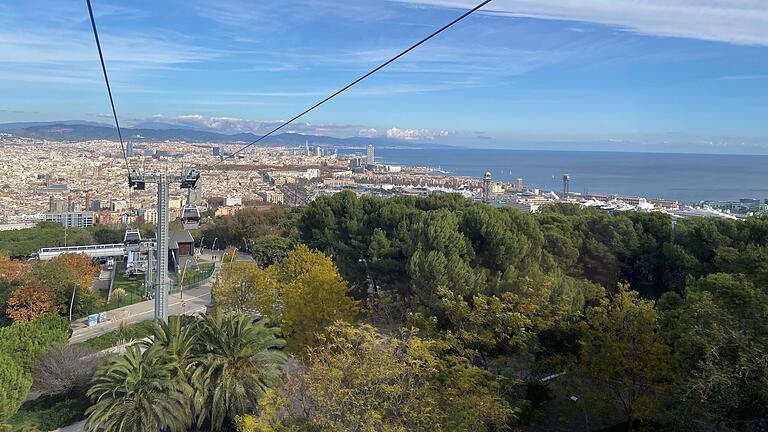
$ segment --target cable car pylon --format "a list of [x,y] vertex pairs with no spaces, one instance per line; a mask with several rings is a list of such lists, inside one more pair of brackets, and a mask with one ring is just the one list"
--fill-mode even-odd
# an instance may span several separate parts
[[[156,267],[154,320],[167,322],[168,318],[169,294],[168,268],[169,258],[168,254],[169,238],[169,183],[178,183],[180,188],[185,189],[195,188],[200,177],[198,170],[191,169],[179,175],[173,175],[162,172],[156,172],[144,174],[134,170],[129,174],[129,186],[134,189],[144,190],[147,183],[153,183],[158,185],[158,191],[156,240],[157,256]],[[199,223],[199,211],[198,213],[198,225]]]

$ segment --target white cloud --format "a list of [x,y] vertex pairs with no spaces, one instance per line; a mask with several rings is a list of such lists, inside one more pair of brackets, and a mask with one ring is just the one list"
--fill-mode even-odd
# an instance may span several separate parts
[[[83,3],[30,1],[0,10],[0,80],[7,81],[92,85],[103,80],[98,64],[98,57],[94,39]],[[222,53],[190,42],[193,37],[171,31],[162,27],[145,27],[129,25],[111,26],[109,20],[103,20],[100,37],[110,77],[117,84],[138,83],[148,70],[166,70],[219,57]],[[117,5],[99,4],[94,12],[100,18],[118,15],[122,21],[144,16],[142,9],[133,9]]]
[[[133,119],[131,124],[136,127],[148,127],[153,123],[157,123],[179,127],[213,131],[226,134],[247,133],[264,134],[285,123],[285,120],[256,120],[228,117],[208,117],[198,114],[192,114],[173,116],[166,116],[158,114],[146,119]],[[377,131],[372,128],[365,128],[359,125],[341,124],[315,124],[303,122],[294,122],[281,129],[279,133],[295,133],[341,137],[347,137],[362,136],[361,131]]]
[[[228,117],[210,117],[198,114],[189,114],[174,116],[167,116],[158,114],[145,119],[133,119],[129,124],[133,127],[151,127],[152,123],[161,125],[211,131],[228,134],[245,133],[264,134],[285,123],[285,120],[256,120]],[[384,132],[372,127],[350,124],[317,124],[302,122],[296,122],[290,124],[279,131],[279,133],[295,133],[336,137],[340,138],[355,137],[374,137],[385,136],[389,138],[407,140],[432,140],[444,138],[455,135],[455,133],[443,130],[390,128]]]
[[440,130],[418,129],[401,129],[393,127],[387,130],[386,133],[387,137],[392,138],[410,140],[417,140],[443,138],[450,135],[449,131]]
[[365,129],[360,129],[358,132],[358,136],[363,137],[374,137],[378,135],[378,130],[374,128],[367,128]]
[[[764,0],[562,0],[496,0],[484,8],[483,12],[516,17],[527,17],[598,23],[638,33],[657,36],[680,37],[745,45],[768,45],[768,3]],[[476,5],[477,0],[391,0],[401,3],[467,9]]]

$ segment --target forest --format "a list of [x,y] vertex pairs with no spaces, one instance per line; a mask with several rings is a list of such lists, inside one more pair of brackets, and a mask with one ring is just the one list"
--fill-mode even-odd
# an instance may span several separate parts
[[630,212],[610,214],[573,205],[554,205],[532,214],[470,202],[457,195],[382,198],[345,193],[320,198],[301,211],[259,216],[259,225],[244,222],[254,215],[238,215],[210,226],[225,238],[249,237],[254,230],[259,233],[248,246],[268,274],[275,257],[284,257],[293,244],[303,244],[332,258],[342,278],[350,284],[347,293],[361,307],[356,322],[367,326],[353,330],[333,328],[326,345],[309,345],[312,350],[326,350],[340,342],[335,338],[383,338],[390,344],[403,344],[415,338],[435,346],[430,351],[437,359],[465,362],[483,377],[482,388],[504,403],[503,416],[488,414],[482,424],[465,430],[502,430],[509,428],[548,430],[647,428],[654,430],[763,430],[768,428],[767,339],[764,327],[768,313],[768,217],[755,217],[742,221],[706,218],[674,220],[666,214]]
[[[90,399],[85,412],[87,430],[359,431],[565,431],[569,430],[760,431],[768,427],[768,217],[754,217],[743,221],[697,218],[674,221],[666,214],[625,212],[613,214],[560,204],[533,214],[475,203],[456,195],[381,198],[344,192],[297,209],[245,210],[205,224],[195,238],[251,252],[254,262],[235,261],[236,253],[226,254],[212,284],[213,312],[152,325],[149,338],[122,354],[104,357],[86,374],[57,387],[44,386],[63,372],[43,367],[57,356],[62,332],[50,330],[57,311],[17,323],[0,331],[20,334],[40,326],[40,344],[15,348],[33,353],[0,368],[0,384],[54,393],[75,388]],[[0,401],[0,423],[12,416],[21,402],[11,395]]]

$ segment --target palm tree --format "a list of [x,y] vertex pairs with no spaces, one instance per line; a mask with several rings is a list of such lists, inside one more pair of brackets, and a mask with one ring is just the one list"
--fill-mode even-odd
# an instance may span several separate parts
[[212,430],[219,430],[226,419],[232,420],[237,415],[253,412],[259,399],[271,388],[276,388],[282,383],[282,367],[288,357],[280,350],[285,346],[285,341],[280,337],[280,329],[267,327],[264,322],[248,315],[226,315],[217,314],[203,316],[201,320],[199,355],[192,379],[196,394],[196,405],[199,427],[209,420]]
[[86,394],[95,402],[86,412],[88,419],[85,426],[86,430],[93,431],[99,430],[129,432],[160,431],[180,432],[188,430],[192,422],[192,416],[189,409],[190,386],[174,376],[174,366],[165,361],[163,354],[160,350],[147,350],[143,352],[139,346],[131,346],[123,356],[114,356],[98,369],[94,377],[94,384]]
[[170,316],[167,323],[161,321],[154,323],[151,333],[152,336],[150,340],[144,340],[141,344],[145,349],[160,350],[164,355],[164,361],[175,368],[174,375],[186,381],[187,373],[194,364],[195,354],[195,349],[198,341],[199,329],[199,321],[195,320],[188,324],[184,325],[181,316]]

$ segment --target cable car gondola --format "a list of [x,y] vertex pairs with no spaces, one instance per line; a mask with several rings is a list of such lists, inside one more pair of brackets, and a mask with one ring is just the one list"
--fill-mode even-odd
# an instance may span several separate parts
[[125,231],[124,239],[123,242],[126,247],[133,246],[139,246],[141,243],[141,235],[138,229],[130,229],[130,228]]
[[188,230],[193,229],[198,229],[200,224],[200,212],[196,206],[187,205],[183,208],[181,218],[181,222],[183,227]]

